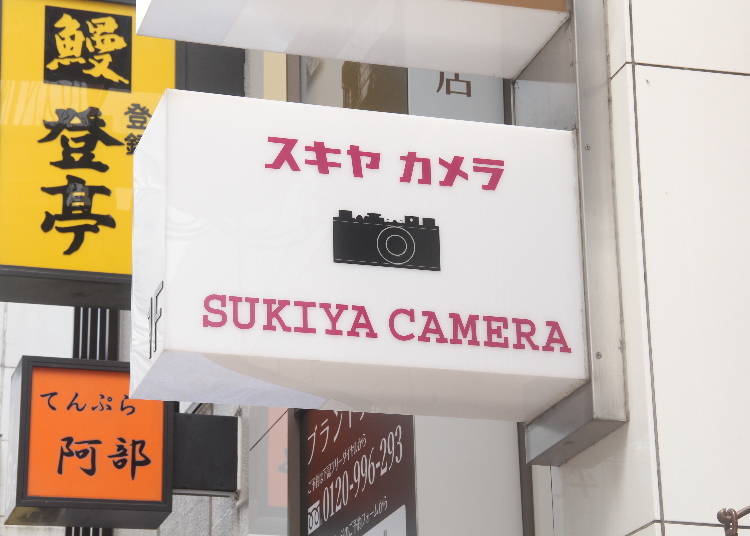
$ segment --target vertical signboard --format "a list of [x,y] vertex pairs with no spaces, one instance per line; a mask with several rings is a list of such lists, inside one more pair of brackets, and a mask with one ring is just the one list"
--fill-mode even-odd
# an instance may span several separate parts
[[501,78],[464,73],[424,70],[426,69],[408,69],[408,110],[411,115],[416,115],[497,123],[504,123],[504,107],[503,82]]
[[[61,289],[71,279],[127,285],[131,270],[132,156],[163,90],[175,86],[175,42],[135,35],[133,7],[114,3],[81,1],[3,0],[0,80],[0,227],[5,230],[0,235],[0,299],[70,303]],[[40,292],[40,279],[59,281]],[[23,285],[22,277],[36,277],[35,284]],[[123,302],[116,305],[127,306],[127,292]]]
[[24,357],[16,373],[18,389],[13,394],[20,399],[18,436],[13,453],[17,458],[17,482],[14,509],[7,519],[8,524],[51,525],[82,524],[108,527],[155,528],[171,511],[171,404],[157,401],[129,399],[129,367],[127,363],[29,357]]
[[302,419],[302,496],[303,534],[321,536],[416,536],[416,511],[413,416],[337,411],[310,411],[304,412]]

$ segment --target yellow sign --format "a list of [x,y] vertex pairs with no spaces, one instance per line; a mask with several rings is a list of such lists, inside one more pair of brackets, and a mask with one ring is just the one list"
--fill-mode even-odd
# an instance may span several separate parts
[[135,8],[112,3],[79,1],[3,0],[0,69],[0,265],[122,274],[131,274],[132,154],[165,88],[175,87],[175,42],[134,35]]

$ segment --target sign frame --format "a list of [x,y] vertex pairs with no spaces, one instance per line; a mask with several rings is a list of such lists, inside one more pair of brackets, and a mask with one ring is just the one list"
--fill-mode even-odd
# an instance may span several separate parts
[[32,374],[34,368],[57,368],[121,372],[130,372],[129,362],[102,361],[32,356],[24,355],[16,371],[20,373],[20,407],[18,412],[17,473],[15,507],[7,519],[6,524],[28,525],[97,526],[109,528],[129,528],[156,529],[172,511],[174,417],[176,410],[176,402],[164,402],[164,410],[162,488],[162,499],[158,502],[148,501],[28,496],[27,492],[28,476]]

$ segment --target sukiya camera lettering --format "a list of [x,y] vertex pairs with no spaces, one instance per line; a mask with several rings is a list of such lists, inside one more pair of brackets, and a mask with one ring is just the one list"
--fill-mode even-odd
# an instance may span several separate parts
[[[230,326],[240,330],[273,331],[278,333],[359,337],[374,339],[380,337],[365,306],[323,302],[233,296],[224,294],[209,294],[203,301],[202,327],[207,328],[219,328]],[[529,319],[504,316],[451,313],[440,315],[433,311],[410,308],[396,308],[387,316],[388,334],[399,341],[488,347],[493,348],[565,353],[572,353],[558,321],[548,320],[541,324]]]
[[[505,170],[505,161],[496,158],[453,156],[448,160],[441,157],[437,157],[437,165],[433,166],[435,159],[412,150],[398,157],[402,162],[402,174],[397,180],[401,183],[411,183],[416,176],[416,184],[430,186],[433,182],[441,187],[452,187],[456,184],[466,182],[479,183],[484,191],[497,191]],[[315,141],[310,145],[305,145],[304,150],[312,157],[303,160],[304,164],[315,170],[321,175],[330,175],[333,168],[336,174],[348,175],[348,170],[342,168],[342,162],[347,158],[342,156],[342,149],[328,146],[323,141]],[[277,153],[271,162],[265,163],[266,169],[300,172],[301,168],[294,153],[300,139],[294,138],[268,136],[267,141],[277,147]],[[362,180],[365,176],[365,169],[374,172],[380,170],[381,153],[362,150],[359,145],[351,144],[345,152],[350,162],[351,176]],[[418,164],[420,173],[414,173]],[[442,167],[442,178],[438,175]]]

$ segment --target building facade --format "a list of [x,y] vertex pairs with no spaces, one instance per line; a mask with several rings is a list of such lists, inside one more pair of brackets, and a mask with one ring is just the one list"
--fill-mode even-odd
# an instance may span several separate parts
[[[708,536],[724,530],[715,517],[719,508],[750,505],[744,451],[750,432],[741,419],[743,405],[750,400],[745,384],[745,326],[750,319],[744,263],[750,254],[745,236],[750,220],[745,204],[750,183],[744,160],[750,146],[750,33],[746,29],[750,5],[744,1],[608,0],[602,3],[576,0],[570,17],[515,79],[508,79],[246,50],[242,78],[244,96],[536,127],[577,131],[585,254],[585,271],[592,366],[610,361],[624,370],[627,422],[558,466],[526,464],[524,428],[513,422],[416,416],[414,420],[417,527],[419,535],[612,536]],[[115,530],[115,534],[296,536],[300,529],[290,522],[289,451],[293,442],[294,409],[182,403],[181,411],[238,417],[238,492],[221,496],[174,495],[173,512],[157,531]],[[5,302],[2,306],[0,456],[7,472],[11,374],[22,355],[72,356],[73,308]],[[66,528],[2,526],[3,534],[66,534]],[[121,313],[120,358],[127,361],[130,340],[128,313]],[[597,337],[615,325],[615,347],[599,351]],[[474,91],[469,106],[468,81]]]

